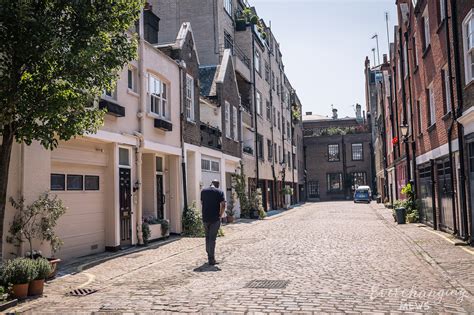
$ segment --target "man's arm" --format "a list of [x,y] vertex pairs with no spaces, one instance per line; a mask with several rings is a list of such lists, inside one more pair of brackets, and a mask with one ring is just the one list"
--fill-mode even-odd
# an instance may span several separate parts
[[222,217],[224,213],[226,206],[226,201],[224,200],[225,201],[221,201],[220,206],[219,218],[220,217]]

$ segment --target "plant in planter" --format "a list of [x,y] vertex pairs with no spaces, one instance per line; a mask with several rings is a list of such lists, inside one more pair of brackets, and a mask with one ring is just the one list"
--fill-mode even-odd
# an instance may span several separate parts
[[27,298],[28,292],[29,282],[37,277],[37,272],[34,260],[27,258],[20,257],[6,262],[4,267],[3,274],[3,282],[12,286],[11,292],[13,296],[19,299]]
[[232,173],[232,187],[236,194],[240,204],[241,216],[243,218],[250,218],[251,210],[249,199],[249,197],[247,194],[247,188],[246,183],[247,179],[244,172],[244,166],[242,160],[239,167],[233,175]]
[[142,236],[144,244],[148,244],[149,238],[150,240],[151,233],[149,225],[149,223],[145,221],[143,221],[142,224]]
[[55,253],[59,250],[63,243],[61,239],[56,235],[54,230],[60,217],[65,213],[67,208],[63,205],[62,201],[55,196],[53,197],[46,193],[39,195],[39,198],[29,205],[25,205],[23,196],[17,201],[10,197],[11,204],[17,211],[10,226],[9,233],[6,240],[18,247],[26,240],[29,246],[28,257],[33,258],[41,257],[41,252],[33,250],[33,240],[40,240],[41,243],[45,241],[49,242],[51,249],[52,257],[47,258],[50,262],[52,269],[48,279],[53,278],[56,274],[57,270],[57,266],[61,260],[55,257]]
[[17,201],[10,197],[11,204],[17,211],[11,224],[9,231],[10,235],[7,238],[7,242],[20,246],[25,240],[28,241],[30,258],[34,258],[34,254],[38,252],[33,250],[33,240],[37,239],[42,242],[49,241],[53,254],[62,246],[62,242],[55,234],[54,229],[59,218],[65,213],[66,209],[61,200],[56,196],[51,198],[49,194],[46,193],[42,195],[30,205],[25,205],[23,196]]
[[227,218],[227,222],[229,223],[233,223],[235,218],[235,198],[235,193],[236,192],[232,191],[231,196],[227,204],[226,212]]
[[36,277],[30,281],[29,285],[28,294],[30,296],[37,296],[43,294],[44,287],[44,283],[47,278],[50,274],[52,270],[52,266],[48,260],[43,258],[39,258],[34,261],[34,265],[36,269]]
[[189,207],[184,209],[182,221],[183,231],[183,235],[187,237],[202,237],[205,235],[204,231],[204,227],[202,221],[202,217],[200,212],[197,208],[194,201]]
[[167,236],[169,229],[169,221],[165,219],[161,219],[163,220],[160,220],[161,228],[161,234],[163,237]]
[[252,216],[255,218],[264,219],[267,215],[263,207],[262,194],[261,189],[259,188],[257,189],[251,193],[250,200],[251,207],[252,211]]

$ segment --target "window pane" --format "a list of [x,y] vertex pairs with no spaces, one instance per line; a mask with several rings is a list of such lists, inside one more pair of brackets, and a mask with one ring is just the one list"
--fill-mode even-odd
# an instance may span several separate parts
[[130,166],[129,157],[129,150],[124,148],[119,148],[119,165]]
[[85,178],[85,190],[99,190],[99,176],[86,175]]
[[337,144],[331,144],[333,145],[328,145],[328,160],[331,161],[339,161],[339,145]]
[[156,171],[158,172],[162,172],[163,170],[163,161],[162,157],[156,157]]
[[129,89],[133,89],[133,71],[130,69],[128,69],[128,87]]
[[51,174],[51,178],[50,189],[54,191],[61,191],[65,190],[65,175],[63,174]]
[[211,171],[218,172],[220,171],[220,167],[219,163],[215,161],[211,161]]
[[204,159],[202,159],[201,162],[201,166],[202,170],[204,170],[209,171],[211,168],[211,161]]
[[83,190],[83,176],[81,175],[67,175],[67,190]]
[[352,144],[352,160],[363,160],[363,145],[360,143],[356,143],[358,144]]

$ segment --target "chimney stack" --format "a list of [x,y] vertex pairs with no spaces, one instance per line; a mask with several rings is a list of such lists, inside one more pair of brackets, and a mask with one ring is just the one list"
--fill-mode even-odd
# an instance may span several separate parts
[[306,112],[306,114],[307,116],[312,115],[312,112]]
[[338,113],[337,115],[338,110],[335,108],[333,108],[332,110],[333,116],[332,114],[332,119],[338,119]]

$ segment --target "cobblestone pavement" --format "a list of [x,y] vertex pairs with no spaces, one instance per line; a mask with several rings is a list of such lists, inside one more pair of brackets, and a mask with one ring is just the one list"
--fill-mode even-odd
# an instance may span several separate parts
[[[225,312],[229,313],[258,312],[272,313],[295,312],[305,313],[318,312],[345,312],[350,313],[373,312],[438,312],[459,313],[474,312],[474,252],[453,245],[429,229],[415,225],[395,226],[390,211],[375,205],[355,204],[348,202],[307,204],[263,221],[239,223],[226,227],[226,236],[218,240],[217,256],[221,263],[216,268],[203,265],[206,257],[202,239],[178,239],[162,246],[133,253],[104,262],[82,272],[55,280],[47,285],[44,297],[21,304],[11,311],[68,313],[113,312]],[[247,288],[246,284],[252,280],[288,280],[286,288]],[[96,293],[83,297],[69,297],[64,294],[77,287],[98,289]]]

